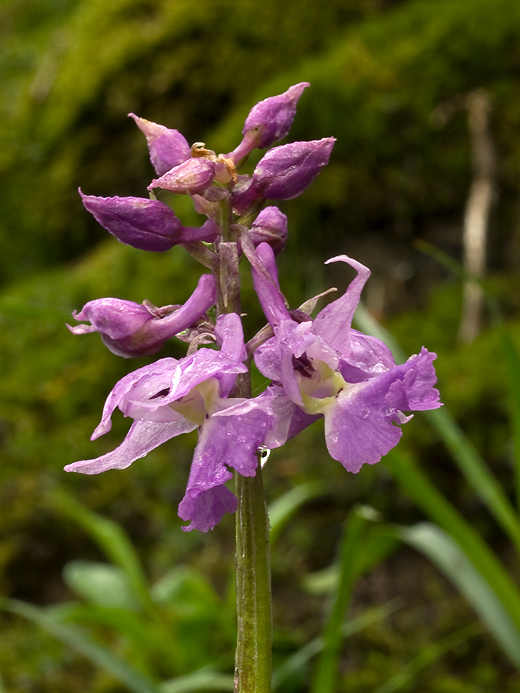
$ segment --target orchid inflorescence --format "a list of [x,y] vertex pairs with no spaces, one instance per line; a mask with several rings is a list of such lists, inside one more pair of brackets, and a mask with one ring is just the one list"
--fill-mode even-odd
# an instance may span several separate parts
[[[184,227],[171,208],[155,198],[118,197],[106,198],[81,194],[85,208],[118,240],[141,250],[163,252],[179,244],[209,269],[185,304],[159,307],[112,298],[89,301],[74,318],[90,323],[68,328],[75,334],[98,332],[108,348],[123,358],[155,354],[171,336],[190,343],[185,358],[164,358],[128,374],[117,383],[107,399],[100,423],[92,435],[92,440],[111,430],[111,415],[116,407],[134,421],[121,446],[99,458],[72,463],[64,469],[89,474],[125,468],[174,436],[198,429],[198,438],[185,495],[179,507],[179,516],[190,524],[182,529],[208,531],[226,514],[237,510],[237,498],[225,485],[232,477],[231,469],[246,477],[255,476],[262,450],[276,448],[323,416],[328,453],[349,471],[357,473],[363,464],[374,464],[400,441],[400,425],[412,418],[403,413],[441,407],[432,363],[436,356],[424,348],[402,365],[397,366],[388,347],[380,340],[351,328],[353,315],[370,272],[365,266],[343,254],[327,261],[348,263],[358,273],[343,295],[323,308],[313,320],[310,316],[320,296],[309,300],[296,310],[289,310],[280,288],[275,258],[287,240],[287,217],[275,206],[265,206],[267,200],[289,200],[301,194],[328,162],[335,140],[331,137],[311,142],[296,142],[270,148],[256,166],[252,176],[239,174],[241,166],[252,150],[269,148],[289,134],[298,101],[308,83],[299,83],[278,96],[265,99],[254,106],[244,124],[242,141],[231,153],[217,155],[199,142],[191,146],[179,132],[130,114],[146,138],[152,163],[158,177],[148,186],[191,196],[196,210],[208,218],[199,228]],[[238,265],[243,254],[251,265],[254,287],[268,324],[245,344],[242,327]],[[271,382],[262,393],[252,398],[246,384],[252,358],[260,372]]]

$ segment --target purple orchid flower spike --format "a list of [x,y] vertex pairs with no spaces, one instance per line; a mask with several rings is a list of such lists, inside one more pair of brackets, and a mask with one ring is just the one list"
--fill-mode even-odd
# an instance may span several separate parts
[[191,149],[187,141],[181,133],[175,129],[170,129],[166,127],[139,117],[132,113],[128,113],[129,117],[133,118],[136,124],[146,137],[151,161],[158,176],[161,176],[174,167],[179,165],[191,157]]
[[296,112],[297,103],[306,87],[311,86],[306,81],[292,86],[283,94],[265,99],[254,106],[247,117],[242,131],[243,139],[239,146],[226,156],[238,164],[255,148],[266,148],[283,139],[288,133],[292,125]]
[[[364,463],[373,464],[397,444],[401,435],[400,425],[411,419],[402,412],[440,408],[439,393],[434,387],[436,377],[432,362],[437,356],[424,348],[404,364],[397,366],[388,347],[381,341],[352,329],[351,322],[364,285],[370,274],[368,268],[344,255],[333,258],[327,262],[344,262],[352,266],[358,273],[344,295],[324,308],[315,319],[298,323],[292,319],[279,290],[272,248],[262,243],[255,252],[250,247],[244,250],[251,262],[255,287],[265,313],[274,331],[274,336],[257,349],[254,359],[261,373],[273,381],[279,401],[278,407],[285,410],[285,428],[289,437],[292,430],[297,431],[318,417],[324,416],[326,443],[331,456],[342,463],[348,471],[357,472]],[[280,435],[279,444],[285,440]]]
[[104,343],[111,352],[126,358],[149,355],[157,352],[167,339],[192,327],[216,301],[216,290],[214,276],[206,274],[202,275],[193,294],[183,306],[172,306],[157,308],[145,303],[140,305],[133,302],[114,298],[104,298],[88,302],[79,313],[73,312],[73,317],[79,321],[89,321],[90,325],[67,326],[73,334],[84,334],[94,332],[99,332]]
[[80,461],[64,467],[66,471],[96,474],[112,469],[123,469],[171,438],[198,428],[199,435],[185,496],[179,507],[179,517],[191,523],[185,530],[209,531],[217,524],[225,513],[235,512],[238,500],[224,485],[232,476],[230,466],[244,476],[254,476],[257,464],[256,451],[263,443],[270,428],[271,410],[268,403],[229,397],[236,376],[248,370],[242,362],[245,356],[242,328],[239,316],[233,313],[219,317],[214,331],[221,351],[203,348],[182,359],[166,358],[129,374],[119,381],[107,399],[100,423],[92,435],[93,440],[111,429],[111,416],[116,407],[135,420],[123,442],[117,449],[96,459]]
[[105,229],[123,243],[138,249],[155,252],[163,252],[170,249],[175,245],[199,241],[213,242],[219,230],[213,220],[208,220],[199,228],[184,227],[173,211],[162,202],[145,198],[129,197],[112,197],[106,198],[83,194],[80,188],[83,205]]

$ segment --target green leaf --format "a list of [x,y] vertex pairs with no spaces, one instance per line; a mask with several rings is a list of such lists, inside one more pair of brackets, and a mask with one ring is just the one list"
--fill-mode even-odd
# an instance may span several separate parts
[[[272,685],[273,691],[279,687],[285,680],[297,672],[302,670],[311,658],[317,655],[323,649],[324,641],[322,637],[317,637],[305,645],[292,655],[280,666],[273,672]],[[398,600],[394,600],[382,606],[367,611],[362,615],[343,624],[341,631],[344,638],[348,637],[384,619],[399,608]]]
[[428,557],[451,581],[466,598],[497,641],[515,665],[520,668],[520,631],[509,614],[507,605],[501,602],[492,587],[477,570],[465,553],[448,534],[434,524],[425,522],[411,527],[393,527],[392,531],[401,539]]
[[79,560],[75,560],[66,564],[63,573],[63,578],[68,587],[79,596],[92,604],[132,611],[138,610],[139,605],[129,583],[127,574],[120,568],[111,564]]
[[431,664],[448,652],[475,635],[479,634],[481,630],[480,624],[472,624],[459,630],[447,637],[425,648],[413,659],[387,682],[377,689],[374,693],[393,693],[409,683],[414,677],[418,673],[427,666]]
[[150,610],[155,609],[149,590],[147,581],[138,556],[124,529],[114,521],[104,518],[89,510],[62,488],[53,490],[50,496],[51,501],[62,512],[79,524],[91,537],[110,560],[117,565],[126,573],[129,585],[136,599],[141,606]]
[[337,674],[337,663],[341,642],[343,638],[342,627],[350,599],[355,577],[355,562],[359,549],[360,541],[368,519],[367,510],[361,506],[357,506],[350,513],[345,523],[341,545],[339,564],[339,580],[328,618],[323,631],[323,645],[311,686],[311,693],[334,693]]
[[[387,532],[382,531],[379,525],[365,529],[362,544],[354,557],[354,573],[357,578],[382,561],[399,547],[401,542],[394,537],[389,536]],[[320,571],[306,575],[302,581],[304,588],[310,593],[319,595],[337,590],[340,573],[340,567],[338,563],[334,564]]]
[[[493,591],[514,624],[516,633],[520,633],[520,592],[516,584],[478,533],[458,512],[408,457],[398,450],[393,450],[385,458],[385,464],[405,491],[425,513],[448,533],[472,564],[483,580]],[[514,662],[517,663],[515,654]]]
[[75,627],[63,624],[54,619],[46,610],[17,600],[4,600],[2,604],[4,608],[35,623],[68,646],[84,656],[97,666],[105,670],[134,693],[161,693],[161,689],[140,672],[114,655],[107,649],[86,636],[82,631]]
[[100,626],[124,637],[137,648],[156,662],[158,654],[162,659],[165,667],[175,666],[179,647],[174,635],[170,638],[166,637],[162,629],[156,627],[156,624],[143,620],[142,616],[131,611],[124,609],[81,603],[65,603],[46,608],[46,613],[57,622],[68,624],[72,623],[84,626]]
[[500,325],[500,331],[504,360],[507,366],[509,391],[509,409],[512,432],[515,467],[515,475],[516,497],[517,508],[520,508],[520,354],[505,325]]
[[270,525],[270,539],[271,545],[277,539],[282,529],[298,510],[305,502],[322,494],[324,490],[324,483],[318,481],[300,484],[278,498],[269,505],[268,510]]

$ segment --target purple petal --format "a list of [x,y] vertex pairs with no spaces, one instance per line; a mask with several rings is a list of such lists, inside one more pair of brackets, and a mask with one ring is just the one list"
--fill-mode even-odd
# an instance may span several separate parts
[[283,94],[265,99],[254,106],[247,117],[242,131],[244,138],[238,147],[226,156],[238,163],[256,147],[261,148],[266,148],[285,137],[289,131],[295,116],[297,103],[305,88],[309,86],[309,83],[304,82],[292,86]]
[[180,221],[169,207],[160,201],[134,197],[115,197],[107,198],[85,195],[79,189],[85,207],[105,229],[123,243],[138,249],[155,252],[163,252],[170,249],[183,240],[183,227]]
[[113,298],[103,298],[88,302],[78,314],[75,310],[72,314],[77,321],[88,321],[92,325],[67,326],[73,334],[83,334],[97,331],[106,335],[112,339],[123,339],[134,334],[144,326],[153,317],[145,306],[129,301]]
[[124,441],[118,448],[96,459],[78,461],[63,468],[68,472],[73,471],[91,475],[100,473],[112,469],[125,469],[134,461],[146,456],[149,452],[175,436],[194,430],[196,426],[184,420],[171,423],[160,423],[137,421],[133,423]]
[[360,263],[344,255],[329,259],[326,263],[341,261],[350,265],[357,271],[357,275],[351,283],[343,296],[327,305],[317,316],[313,324],[313,332],[321,337],[330,346],[345,358],[349,355],[351,348],[351,325],[353,316],[360,299],[361,292],[370,275],[370,270]]
[[358,384],[344,390],[337,396],[335,403],[325,414],[325,435],[327,447],[331,456],[340,462],[350,472],[357,473],[363,464],[375,464],[385,454],[397,444],[403,432],[393,422],[400,422],[395,412],[389,415],[386,414],[387,408],[382,395],[379,391],[374,394],[372,385],[374,380]]
[[[188,531],[195,529],[207,531],[215,526],[226,512],[236,512],[237,500],[232,493],[224,489],[223,484],[232,478],[229,466],[244,476],[254,476],[256,472],[257,462],[256,450],[262,445],[268,430],[269,416],[261,409],[255,406],[254,400],[248,400],[245,404],[246,409],[237,414],[235,410],[230,408],[230,412],[222,411],[215,414],[202,425],[191,468],[186,494],[180,505],[178,514],[184,520],[192,523],[183,530]],[[232,400],[228,401],[232,408]]]
[[[162,366],[161,362],[176,360],[163,359],[152,365],[146,366],[132,374],[130,388],[126,382],[117,397],[117,405],[126,416],[151,421],[172,421],[181,415],[169,406],[188,395],[195,387],[212,378],[219,381],[228,374],[238,374],[247,370],[246,366],[234,361],[221,352],[205,348],[201,348],[193,354],[182,359],[174,364]],[[118,385],[123,384],[124,378]]]
[[356,330],[350,329],[350,351],[347,359],[341,361],[340,366],[340,371],[344,380],[350,383],[356,383],[379,374],[394,367],[395,363],[391,352],[387,345],[377,338],[372,336],[362,334]]
[[328,163],[335,139],[331,137],[316,141],[297,142],[273,148],[266,153],[255,169],[253,176],[253,182],[265,198],[285,200],[291,199],[301,194],[315,178],[324,166]]
[[275,327],[285,320],[291,320],[285,301],[279,287],[277,270],[273,251],[270,245],[263,243],[255,249],[251,240],[247,235],[242,235],[242,249],[251,264],[254,287],[265,315],[270,324]]
[[439,392],[433,387],[436,381],[435,373],[432,362],[436,356],[423,348],[420,354],[412,357],[405,363],[361,383],[347,387],[339,393],[334,403],[325,413],[325,428],[327,447],[332,457],[342,463],[348,471],[357,472],[364,463],[373,464],[397,444],[401,435],[400,429],[395,425],[406,422],[409,418],[402,416],[402,411],[413,411],[440,408]]
[[177,308],[169,307],[152,310],[144,305],[139,305],[132,302],[113,298],[100,299],[87,303],[79,314],[73,313],[76,320],[90,320],[91,326],[82,325],[68,328],[75,334],[81,334],[98,331],[107,347],[115,354],[126,358],[153,354],[160,349],[167,339],[190,328],[216,301],[215,281],[212,275],[202,275],[194,292],[184,305]]
[[[165,389],[169,390],[180,377],[179,360],[172,358],[164,358],[124,376],[115,386],[106,399],[101,420],[91,437],[92,441],[111,430],[111,415],[117,406],[128,416],[127,404],[130,393],[134,392],[134,397],[139,389],[139,396],[145,399],[155,398],[157,394]],[[170,417],[169,421],[174,420]]]
[[285,137],[289,131],[295,116],[297,103],[303,92],[311,84],[303,82],[292,86],[283,94],[265,99],[254,106],[246,119],[242,132],[244,134],[252,130],[260,130],[257,147],[266,148]]
[[273,249],[275,255],[279,254],[283,248],[286,242],[288,234],[287,225],[287,217],[277,207],[271,206],[262,210],[252,225],[249,234],[255,247],[264,242],[268,243]]
[[203,192],[208,187],[212,184],[215,173],[215,164],[207,159],[201,158],[191,158],[170,170],[159,178],[152,181],[148,188],[150,190],[155,187],[159,187],[175,193],[190,195]]
[[428,352],[426,348],[422,347],[421,352],[417,355],[411,356],[406,363],[395,367],[392,371],[395,379],[390,386],[386,397],[386,401],[388,405],[397,409],[407,411],[420,411],[440,408],[441,404],[439,400],[439,392],[434,386],[437,380],[433,363],[436,357],[435,353]]
[[145,136],[147,141],[151,161],[156,171],[157,175],[161,176],[174,167],[180,164],[191,157],[191,150],[189,145],[184,136],[175,129],[170,129],[158,124],[139,117],[132,113],[128,113],[129,117],[132,117],[139,128]]
[[256,398],[258,406],[264,407],[266,412],[270,414],[271,418],[270,427],[264,442],[265,446],[270,449],[281,447],[288,440],[319,419],[322,415],[310,415],[306,413],[290,399],[285,394],[282,387],[275,385],[270,385],[263,393]]

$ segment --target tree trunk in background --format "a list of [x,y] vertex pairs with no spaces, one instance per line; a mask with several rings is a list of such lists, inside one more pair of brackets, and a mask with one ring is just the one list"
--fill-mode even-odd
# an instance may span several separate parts
[[[464,259],[464,267],[467,272],[479,278],[484,276],[486,261],[486,240],[489,216],[494,193],[495,156],[489,126],[489,116],[491,108],[490,96],[487,91],[480,89],[469,94],[466,103],[468,113],[469,129],[473,162],[473,179],[465,211],[463,237]],[[464,287],[462,314],[459,332],[459,340],[469,343],[479,334],[481,324],[483,297],[481,289],[476,283],[468,281]]]

